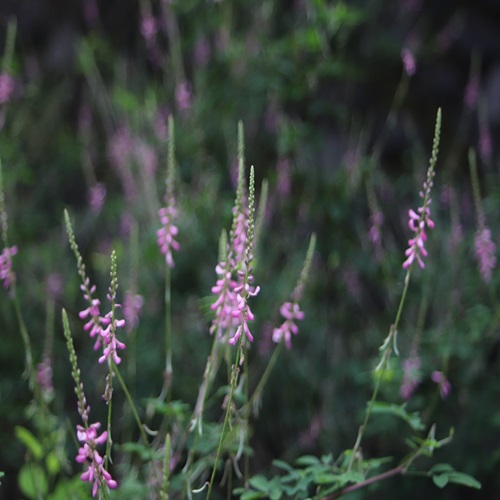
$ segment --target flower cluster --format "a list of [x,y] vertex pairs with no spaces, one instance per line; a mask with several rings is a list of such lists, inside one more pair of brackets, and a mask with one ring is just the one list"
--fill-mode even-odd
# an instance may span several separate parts
[[211,306],[211,310],[215,312],[215,317],[210,328],[210,335],[217,331],[219,338],[224,331],[229,332],[230,337],[234,335],[236,328],[236,320],[231,313],[235,309],[236,297],[234,290],[238,284],[232,278],[232,274],[228,267],[228,262],[221,262],[216,267],[216,272],[219,277],[215,286],[211,287],[211,292],[217,296],[216,300]]
[[275,343],[280,343],[283,339],[288,350],[292,348],[291,342],[292,334],[297,335],[299,330],[295,322],[304,319],[304,314],[300,309],[298,303],[286,302],[281,306],[280,311],[281,315],[285,318],[285,320],[280,327],[274,329],[272,338]]
[[172,223],[177,214],[173,197],[171,197],[166,207],[160,208],[159,213],[160,219],[162,224],[161,228],[157,230],[157,240],[161,253],[165,255],[166,264],[171,268],[175,267],[172,255],[172,250],[178,251],[180,247],[179,243],[175,239],[178,233],[178,227]]
[[15,276],[12,270],[12,256],[16,254],[18,250],[16,245],[9,248],[7,246],[0,255],[0,281],[3,281],[4,287],[7,290],[15,279]]
[[89,468],[80,476],[82,480],[93,484],[92,491],[93,498],[98,490],[100,482],[105,482],[108,487],[112,489],[117,488],[117,483],[105,469],[103,465],[104,460],[96,449],[97,445],[105,443],[109,434],[105,431],[99,436],[97,431],[100,427],[100,423],[94,423],[85,428],[77,424],[77,437],[82,445],[79,449],[75,460],[80,464],[87,463]]
[[300,309],[299,302],[302,297],[304,289],[309,273],[316,243],[316,236],[314,233],[311,237],[308,249],[302,270],[297,283],[291,295],[291,301],[283,303],[279,310],[285,320],[281,325],[273,330],[272,338],[273,342],[278,343],[284,341],[287,349],[291,349],[292,345],[291,341],[292,335],[297,335],[299,330],[296,322],[304,319],[304,313]]
[[425,231],[426,226],[432,230],[434,227],[434,223],[430,217],[430,210],[429,206],[431,199],[429,198],[427,206],[418,208],[418,214],[412,209],[409,210],[409,219],[408,226],[416,235],[408,241],[409,248],[404,252],[407,258],[403,264],[403,268],[408,269],[416,259],[421,268],[426,267],[422,259],[428,255],[425,246],[425,241],[428,239]]
[[121,308],[120,304],[115,303],[115,294],[108,294],[108,299],[112,304],[112,310],[104,316],[101,316],[99,307],[100,303],[99,299],[91,298],[96,289],[95,285],[89,288],[89,281],[88,277],[81,288],[84,293],[84,297],[89,303],[89,307],[79,312],[80,319],[86,319],[90,317],[89,321],[84,326],[84,330],[89,332],[91,338],[97,337],[94,346],[94,351],[100,348],[102,342],[103,348],[103,355],[99,359],[99,363],[102,363],[111,356],[117,365],[122,361],[117,354],[116,349],[125,349],[125,344],[119,341],[116,336],[116,328],[121,328],[126,324],[124,319],[119,320],[114,318],[114,308]]
[[487,283],[491,281],[492,272],[496,265],[496,257],[495,255],[496,247],[494,243],[491,239],[491,232],[489,228],[485,227],[478,230],[475,237],[475,250],[476,258],[479,264],[480,273],[484,281]]
[[[232,317],[236,319],[238,325],[235,334],[227,341],[231,345],[235,345],[243,333],[245,333],[247,339],[251,342],[254,340],[252,335],[248,326],[248,321],[254,321],[254,316],[248,304],[248,297],[252,296],[253,297],[259,293],[260,287],[254,287],[247,284],[251,281],[253,281],[251,276],[248,276],[245,284],[238,286],[234,291],[236,295],[236,307],[232,312]],[[242,274],[241,270],[238,274]]]
[[159,214],[162,226],[157,232],[157,242],[160,249],[161,253],[165,255],[166,264],[171,268],[175,267],[172,255],[172,250],[178,251],[180,247],[179,243],[175,239],[178,233],[178,229],[174,222],[177,215],[177,211],[175,205],[174,189],[175,169],[175,137],[174,122],[172,116],[169,116],[168,122],[169,140],[166,187],[165,200],[166,205],[159,210]]

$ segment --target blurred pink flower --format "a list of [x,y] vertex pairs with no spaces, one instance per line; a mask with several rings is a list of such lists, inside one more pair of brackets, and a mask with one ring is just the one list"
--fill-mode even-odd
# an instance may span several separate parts
[[177,213],[177,211],[174,205],[174,200],[172,195],[167,206],[160,208],[159,213],[162,225],[162,227],[157,230],[157,242],[160,249],[161,253],[165,255],[166,264],[171,268],[175,267],[172,255],[172,250],[178,251],[180,249],[180,245],[175,239],[178,233],[178,228],[174,223]]
[[176,86],[175,94],[175,98],[178,106],[181,111],[185,112],[191,108],[191,91],[189,83],[185,82],[182,82]]
[[400,389],[400,394],[402,398],[406,400],[410,399],[416,389],[420,383],[421,377],[419,371],[421,367],[421,362],[419,356],[415,354],[413,354],[402,363],[403,371],[403,378],[402,383]]
[[280,158],[278,161],[276,169],[277,169],[277,180],[278,194],[283,198],[287,198],[290,194],[291,190],[290,161],[286,158]]
[[490,283],[493,269],[496,267],[496,255],[495,257],[496,247],[491,238],[491,232],[489,228],[485,227],[477,231],[475,238],[475,252],[477,261],[479,265],[480,274],[485,282]]
[[287,349],[291,349],[292,345],[291,341],[292,335],[297,335],[299,330],[295,322],[303,320],[304,314],[300,309],[297,303],[286,302],[281,306],[280,311],[281,315],[285,318],[285,320],[280,327],[274,329],[272,338],[275,343],[280,343],[283,339]]
[[126,291],[123,307],[123,314],[126,322],[127,328],[128,333],[132,332],[139,324],[139,316],[141,312],[142,308],[144,304],[144,299],[141,295],[135,294],[131,291]]
[[101,211],[105,201],[106,195],[106,188],[104,183],[98,182],[93,187],[89,188],[87,195],[87,199],[90,207],[93,213],[97,214]]
[[479,95],[479,80],[476,76],[471,77],[466,86],[464,96],[464,101],[466,105],[470,110],[474,110],[477,106]]
[[150,15],[147,15],[142,18],[140,27],[140,31],[145,40],[148,45],[154,42],[154,39],[159,29],[159,24],[156,18]]
[[14,91],[15,82],[14,78],[7,73],[3,71],[0,75],[0,104],[10,101]]
[[197,66],[202,67],[206,65],[210,59],[211,55],[211,49],[209,41],[205,37],[199,38],[195,45],[194,54],[195,61]]
[[3,281],[4,287],[7,290],[11,284],[15,279],[15,275],[12,269],[12,256],[17,254],[18,250],[16,245],[9,248],[5,248],[0,255],[0,281]]
[[446,399],[446,398],[449,394],[451,390],[451,385],[447,378],[442,372],[438,371],[434,371],[432,374],[432,380],[439,385],[439,389],[442,399]]
[[405,71],[408,76],[413,76],[416,71],[416,61],[413,54],[408,47],[404,47],[401,52],[401,58],[403,65]]

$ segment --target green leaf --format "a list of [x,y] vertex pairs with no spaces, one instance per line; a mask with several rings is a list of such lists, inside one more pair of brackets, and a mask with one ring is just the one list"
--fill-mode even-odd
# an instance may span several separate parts
[[442,474],[440,475],[435,475],[432,477],[434,484],[440,488],[444,488],[448,483],[448,478],[447,474]]
[[252,491],[248,490],[250,491],[246,491],[240,496],[241,500],[253,500],[267,497],[266,493]]
[[430,470],[431,473],[437,473],[450,471],[454,471],[454,468],[449,464],[445,463],[441,463],[433,466]]
[[45,459],[46,463],[47,470],[49,474],[53,476],[57,474],[61,469],[61,465],[60,461],[55,452],[50,452]]
[[449,482],[462,485],[476,489],[481,489],[481,483],[471,476],[465,473],[458,472],[457,470],[452,472],[448,473],[448,478]]
[[389,403],[379,402],[374,402],[371,406],[372,413],[377,414],[386,414],[392,415],[401,419],[405,421],[415,431],[422,431],[425,427],[418,413],[410,413],[406,411],[406,404],[400,405],[393,404]]
[[288,472],[289,471],[293,470],[292,466],[286,462],[283,461],[278,459],[274,459],[272,463],[276,468],[281,469]]
[[26,497],[35,499],[40,497],[46,497],[48,490],[48,484],[47,479],[43,470],[39,465],[33,464],[27,464],[22,467],[18,476],[18,483],[21,490]]
[[320,464],[320,460],[316,457],[311,455],[306,455],[301,457],[300,457],[296,460],[296,464],[299,465],[303,466],[316,465]]
[[258,475],[251,478],[250,478],[249,482],[252,487],[258,490],[266,492],[269,491],[269,482],[265,476],[261,475]]
[[27,429],[21,426],[15,426],[15,434],[18,440],[22,442],[26,447],[33,455],[36,460],[41,460],[43,456],[43,447],[35,436]]

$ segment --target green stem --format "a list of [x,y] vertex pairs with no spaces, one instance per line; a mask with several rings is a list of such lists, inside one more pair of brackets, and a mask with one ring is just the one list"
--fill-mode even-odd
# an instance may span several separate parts
[[282,350],[283,350],[283,342],[280,342],[274,349],[272,357],[267,365],[266,369],[250,399],[248,400],[247,404],[249,407],[253,404],[258,404],[262,392]]
[[172,367],[172,336],[171,313],[171,272],[170,267],[166,264],[165,281],[165,364],[165,380],[164,391],[168,402],[171,400],[171,393],[173,372]]
[[348,467],[348,471],[350,471],[352,467],[357,454],[361,445],[362,439],[371,415],[373,403],[375,402],[380,387],[385,365],[389,359],[392,352],[392,346],[395,341],[395,337],[397,334],[397,330],[408,290],[413,262],[409,267],[406,274],[404,282],[404,287],[397,312],[395,321],[391,327],[388,340],[385,344],[381,357],[380,369],[376,370],[376,378],[374,390],[366,411],[364,420],[359,429],[357,438],[354,446],[352,452]]
[[222,445],[224,440],[226,427],[229,421],[233,396],[237,381],[238,368],[242,349],[242,345],[244,341],[245,335],[242,333],[236,356],[235,362],[232,368],[231,380],[229,398],[228,398],[224,422],[215,459],[208,490],[206,500],[209,500],[211,493],[214,481],[218,463],[222,449]]
[[33,358],[32,354],[30,338],[22,316],[21,308],[18,300],[15,288],[13,288],[12,292],[15,311],[25,351],[25,372],[22,376],[29,379],[30,388],[33,389],[34,385],[34,375]]
[[154,464],[154,458],[153,451],[150,444],[140,419],[135,405],[133,401],[129,391],[121,375],[117,366],[114,363],[112,367],[113,372],[117,377],[124,392],[133,414],[140,433],[143,440],[145,444],[148,449],[155,479],[156,483],[158,479],[157,476],[156,467]]

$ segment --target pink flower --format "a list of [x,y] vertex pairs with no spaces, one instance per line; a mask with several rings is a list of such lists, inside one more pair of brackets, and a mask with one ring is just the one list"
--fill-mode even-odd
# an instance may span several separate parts
[[277,167],[278,181],[278,192],[281,197],[285,198],[289,196],[291,189],[290,164],[289,159],[283,158],[278,161]]
[[157,33],[159,28],[159,24],[157,20],[153,16],[149,15],[143,18],[141,22],[140,29],[141,33],[145,40],[148,45],[154,42],[154,39]]
[[430,205],[432,201],[429,196],[432,185],[432,179],[428,178],[424,185],[425,192],[420,192],[420,197],[424,199],[424,206],[418,208],[417,213],[411,209],[409,211],[409,220],[408,225],[411,231],[415,232],[415,236],[408,241],[409,248],[404,252],[407,258],[403,264],[403,268],[408,269],[413,263],[415,259],[421,268],[426,267],[422,259],[428,255],[425,246],[427,236],[425,231],[426,227],[430,229],[434,229],[434,223],[430,216]]
[[37,375],[37,382],[40,387],[44,392],[48,393],[52,393],[54,389],[52,381],[52,371],[51,362],[49,358],[45,356],[42,362],[38,364],[36,369]]
[[489,228],[485,227],[477,232],[475,238],[475,250],[476,258],[478,262],[481,276],[486,283],[491,282],[492,272],[496,265],[496,257],[495,255],[496,247],[494,243],[491,239],[491,232]]
[[440,394],[442,398],[443,399],[447,399],[446,398],[449,394],[451,390],[451,384],[443,373],[439,371],[434,371],[431,377],[433,381],[439,385]]
[[237,304],[234,289],[237,285],[232,278],[231,272],[227,270],[227,263],[221,263],[216,266],[215,271],[219,277],[215,286],[210,290],[218,297],[211,306],[211,310],[215,311],[215,316],[210,329],[210,334],[213,334],[216,330],[219,337],[221,336],[223,331],[228,331],[230,336],[234,335],[236,328],[236,321],[231,312],[236,308]]
[[7,290],[11,284],[15,279],[15,275],[12,269],[12,256],[17,254],[17,246],[13,246],[9,248],[5,248],[0,255],[0,281],[3,281],[4,287]]
[[99,436],[97,431],[100,427],[100,423],[94,423],[86,428],[77,424],[77,438],[82,444],[78,451],[77,456],[75,460],[79,463],[88,463],[88,468],[81,476],[82,480],[93,484],[92,495],[94,497],[98,490],[101,477],[109,488],[113,489],[117,487],[117,483],[104,468],[103,464],[104,460],[96,450],[96,446],[106,442],[108,435],[106,430]]
[[464,100],[466,105],[470,110],[474,110],[476,108],[479,96],[479,80],[477,76],[473,76],[469,81],[465,89]]
[[127,332],[129,333],[137,327],[139,323],[139,316],[141,312],[142,308],[144,304],[144,299],[141,295],[135,294],[130,291],[126,291],[123,308],[123,314],[126,322],[127,328]]
[[87,197],[88,202],[92,211],[97,214],[101,211],[105,201],[106,195],[106,188],[104,183],[98,182],[93,187],[89,188],[88,192]]
[[157,232],[157,242],[160,249],[161,253],[165,255],[166,264],[171,268],[175,267],[172,255],[172,250],[178,251],[180,249],[180,245],[175,239],[178,233],[178,228],[172,223],[177,214],[174,204],[173,195],[171,198],[167,207],[162,207],[159,211],[159,215],[161,220],[162,226]]
[[404,374],[402,383],[400,389],[400,394],[403,399],[408,400],[412,395],[420,383],[421,379],[419,369],[420,371],[421,363],[420,359],[417,354],[412,354],[409,358],[404,361],[402,365]]
[[176,86],[175,93],[175,98],[178,106],[181,111],[188,111],[191,107],[191,92],[189,84],[186,82],[182,82]]
[[0,73],[0,104],[6,103],[11,100],[14,90],[14,80],[12,76],[5,72]]
[[252,343],[254,339],[249,328],[248,321],[254,321],[254,316],[248,304],[248,297],[250,296],[255,297],[259,292],[261,287],[252,287],[246,283],[245,285],[239,286],[235,288],[236,298],[236,307],[231,314],[237,320],[238,324],[235,334],[227,341],[231,345],[235,345],[243,333],[245,334],[247,339]]
[[416,70],[416,62],[414,57],[412,53],[409,48],[403,48],[401,52],[401,57],[403,64],[404,69],[406,73],[408,76],[412,76],[415,74]]
[[370,216],[370,228],[368,234],[368,238],[373,245],[375,251],[375,255],[378,261],[381,257],[382,253],[382,243],[381,228],[384,222],[384,217],[383,213],[379,209]]
[[299,329],[295,322],[303,320],[304,314],[300,309],[297,303],[286,302],[281,306],[280,311],[281,315],[285,318],[285,320],[280,327],[274,329],[272,338],[275,343],[280,343],[283,339],[288,350],[292,348],[291,342],[292,334],[297,336]]

